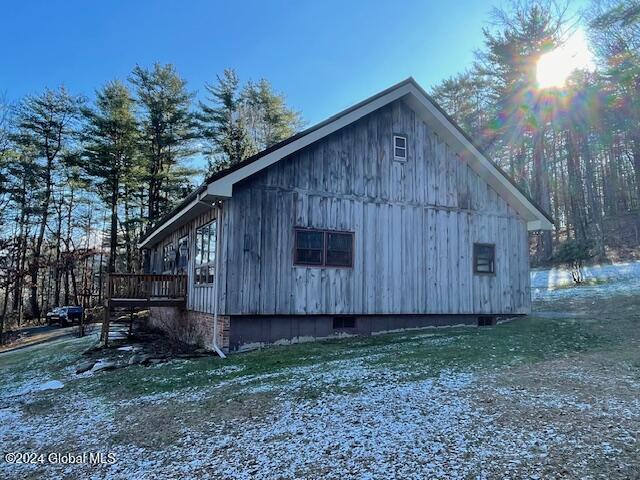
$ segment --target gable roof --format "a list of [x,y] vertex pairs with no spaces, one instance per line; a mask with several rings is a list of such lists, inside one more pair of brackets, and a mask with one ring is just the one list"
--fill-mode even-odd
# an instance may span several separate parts
[[423,120],[442,136],[451,146],[456,147],[459,154],[465,155],[471,168],[527,220],[528,230],[553,229],[553,218],[539,206],[494,162],[485,153],[412,77],[401,82],[392,86],[365,100],[242,161],[207,178],[204,183],[187,197],[142,237],[139,246],[143,247],[151,245],[209,208],[216,199],[232,197],[234,184],[264,169],[282,159],[348,125],[390,103],[401,98],[418,113]]

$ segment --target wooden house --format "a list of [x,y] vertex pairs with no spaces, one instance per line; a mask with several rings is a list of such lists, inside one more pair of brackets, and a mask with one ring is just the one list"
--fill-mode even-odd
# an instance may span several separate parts
[[415,81],[410,78],[224,171],[215,174],[145,235],[139,246],[147,251],[147,273],[182,275],[187,287],[183,305],[153,306],[152,322],[183,340],[223,351],[234,351],[271,343],[294,342],[343,334],[362,334],[438,325],[493,323],[496,318],[527,314],[530,310],[528,232],[553,228],[552,219],[525,194],[473,142]]

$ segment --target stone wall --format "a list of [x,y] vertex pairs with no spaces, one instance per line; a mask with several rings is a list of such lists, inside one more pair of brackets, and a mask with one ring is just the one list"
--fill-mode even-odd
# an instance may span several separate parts
[[[182,310],[176,307],[152,307],[150,311],[149,326],[163,331],[171,340],[208,349],[212,348],[214,329],[214,315],[208,313]],[[218,345],[224,352],[228,352],[229,346],[229,316],[218,316]]]

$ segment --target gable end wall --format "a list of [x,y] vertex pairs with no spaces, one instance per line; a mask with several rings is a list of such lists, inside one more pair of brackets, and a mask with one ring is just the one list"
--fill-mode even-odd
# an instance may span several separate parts
[[[522,314],[530,311],[530,295],[527,230],[525,221],[402,101],[397,101],[279,162],[234,187],[233,197],[225,202],[222,239],[223,259],[221,271],[220,312],[227,315],[359,314]],[[295,226],[352,231],[356,234],[353,269],[301,267],[292,265]],[[496,244],[496,275],[474,275],[472,271],[472,246],[474,242]],[[395,132],[408,135],[408,161],[404,163],[392,160],[392,136]]]

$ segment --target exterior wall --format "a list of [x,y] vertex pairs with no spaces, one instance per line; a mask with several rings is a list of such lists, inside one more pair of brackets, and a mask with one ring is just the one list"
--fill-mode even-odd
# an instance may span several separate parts
[[358,316],[355,320],[355,329],[333,330],[333,316],[319,315],[308,315],[306,316],[245,316],[231,317],[230,351],[243,351],[271,344],[282,344],[301,343],[323,338],[334,338],[347,335],[354,335],[371,334],[423,328],[431,326],[437,327],[448,326],[468,326],[477,325],[477,315],[406,315]]
[[[172,339],[189,345],[193,345],[205,348],[211,348],[213,343],[214,327],[214,315],[206,313],[191,311],[185,311],[175,307],[150,307],[149,326],[163,331]],[[218,316],[218,344],[223,351],[227,352],[229,349],[229,317],[223,316]]]
[[[179,239],[188,236],[189,240],[188,264],[184,272],[187,274],[187,309],[196,312],[214,313],[214,284],[199,285],[195,285],[194,281],[195,259],[195,238],[197,228],[215,219],[215,208],[210,211],[199,216],[192,221],[181,227],[154,246],[151,252],[150,270],[155,273],[178,273],[176,268],[172,271],[162,271],[162,262],[164,246],[171,244],[177,248]],[[220,258],[220,264],[224,263],[224,259]]]
[[[397,101],[272,166],[234,187],[233,197],[225,202],[222,233],[223,265],[220,272],[219,310],[227,315],[317,315],[348,314],[369,315],[430,314],[522,314],[530,311],[530,290],[526,223],[513,209],[404,103]],[[294,226],[351,231],[355,234],[354,265],[353,269],[293,266]],[[474,275],[472,267],[472,249],[475,242],[496,244],[496,275]],[[395,132],[408,135],[408,162],[398,162],[392,159],[392,136]]]

